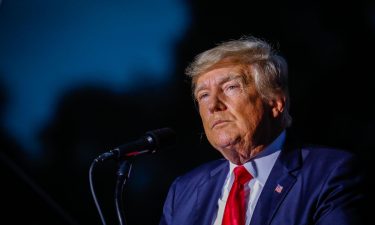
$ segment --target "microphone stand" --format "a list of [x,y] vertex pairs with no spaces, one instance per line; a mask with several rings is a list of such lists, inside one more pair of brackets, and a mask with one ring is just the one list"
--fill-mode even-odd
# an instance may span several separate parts
[[117,173],[117,179],[115,191],[115,201],[116,211],[119,222],[120,225],[126,225],[125,217],[123,211],[124,213],[123,200],[123,193],[125,185],[126,182],[129,177],[131,171],[132,163],[131,161],[125,160],[121,160],[119,163],[119,167]]

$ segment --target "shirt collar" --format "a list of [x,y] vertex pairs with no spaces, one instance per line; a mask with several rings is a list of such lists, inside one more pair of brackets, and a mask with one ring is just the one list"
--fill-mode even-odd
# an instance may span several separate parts
[[[278,156],[280,152],[286,136],[286,131],[284,130],[276,139],[254,158],[242,165],[252,174],[252,176],[255,178],[263,185],[264,185]],[[233,170],[237,165],[229,161],[230,165],[230,171],[231,177],[233,174]]]

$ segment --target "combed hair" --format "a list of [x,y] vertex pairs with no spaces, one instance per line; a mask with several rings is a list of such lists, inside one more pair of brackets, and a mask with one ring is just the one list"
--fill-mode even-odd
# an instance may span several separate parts
[[288,76],[288,71],[287,64],[284,58],[279,55],[267,42],[253,37],[243,37],[243,38],[222,43],[213,48],[206,51],[196,56],[194,60],[187,68],[185,74],[192,79],[192,90],[194,91],[197,80],[199,76],[212,70],[215,69],[218,64],[224,62],[230,62],[234,65],[239,65],[246,66],[251,77],[255,84],[257,90],[265,101],[273,100],[275,96],[282,94],[286,97],[285,108],[282,114],[281,122],[283,127],[287,127],[291,125],[292,119],[289,113],[290,100],[287,82]]

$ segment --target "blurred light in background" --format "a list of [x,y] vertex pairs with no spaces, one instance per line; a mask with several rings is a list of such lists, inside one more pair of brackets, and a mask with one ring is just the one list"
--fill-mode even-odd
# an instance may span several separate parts
[[83,86],[105,87],[117,92],[125,92],[140,88],[147,78],[147,84],[154,83],[158,85],[171,77],[174,67],[174,46],[184,34],[189,24],[189,10],[182,0],[159,0],[155,1],[133,0],[4,0],[0,8],[0,82],[7,104],[2,107],[4,117],[2,121],[10,136],[15,138],[30,155],[35,158],[42,156],[37,139],[39,132],[49,121],[53,115],[60,98],[71,90]]

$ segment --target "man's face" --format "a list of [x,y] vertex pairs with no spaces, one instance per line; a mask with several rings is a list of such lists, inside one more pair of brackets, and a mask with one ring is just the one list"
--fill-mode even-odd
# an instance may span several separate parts
[[263,149],[262,142],[270,127],[269,123],[272,114],[270,108],[262,100],[252,80],[245,82],[243,70],[238,66],[227,67],[214,69],[198,77],[194,94],[198,103],[199,111],[203,124],[206,135],[211,145],[222,153],[224,157],[236,164],[242,164],[246,162],[257,153]]

